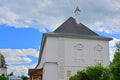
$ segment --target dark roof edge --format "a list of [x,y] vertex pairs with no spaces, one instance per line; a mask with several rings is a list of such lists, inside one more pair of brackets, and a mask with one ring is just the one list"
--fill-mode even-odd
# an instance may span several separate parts
[[45,45],[46,39],[46,35],[45,34],[47,33],[43,33],[41,44],[41,46],[39,52],[39,57],[37,65],[36,64],[35,69],[38,67],[41,61],[43,50]]
[[71,38],[75,38],[88,39],[101,40],[109,41],[113,39],[112,38],[100,36],[96,36],[86,35],[79,35],[73,34],[69,34],[55,33],[46,33],[45,35],[49,37],[60,37]]
[[74,19],[72,16],[70,17],[63,22],[60,26],[56,28],[53,32],[56,32],[57,29],[64,24],[70,19],[72,19],[70,18]]

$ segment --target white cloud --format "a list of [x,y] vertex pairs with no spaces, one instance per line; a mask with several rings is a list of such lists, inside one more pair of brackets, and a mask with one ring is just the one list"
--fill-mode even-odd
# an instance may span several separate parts
[[38,58],[38,54],[39,54],[37,50],[35,49],[30,48],[28,49],[0,49],[0,50],[5,57],[6,61],[8,65],[15,64],[27,64],[32,62],[32,59],[28,56],[32,56]]
[[15,58],[11,57],[8,57],[10,58],[6,58],[6,61],[8,65],[11,64],[25,64],[33,62],[31,61],[33,60],[27,57],[21,57],[23,58],[19,57],[13,57]]
[[110,20],[97,21],[99,22],[96,21],[92,26],[94,26],[94,28],[93,29],[101,32],[105,32],[110,34],[115,33],[119,33],[120,31],[120,27],[119,29],[120,23],[120,18],[119,20],[120,17],[115,18],[117,17],[110,19],[111,18],[106,18]]
[[14,24],[16,24],[16,20],[19,19],[19,16],[10,10],[9,8],[5,7],[0,7],[0,24],[7,24],[11,26]]
[[[17,28],[23,27],[28,28],[26,27],[31,27],[39,29],[41,31],[45,32],[45,28],[50,28],[48,29],[53,30],[66,20],[68,17],[73,16],[74,16],[74,12],[75,6],[76,1],[66,0],[28,0],[11,0],[13,1],[5,0],[0,0],[0,22],[2,22],[2,24],[7,24],[11,26],[13,26]],[[81,10],[81,21],[83,22],[87,25],[92,25],[88,27],[94,28],[94,27],[97,27],[96,26],[100,28],[95,28],[96,29],[99,31],[104,31],[108,33],[115,31],[118,32],[120,31],[119,24],[120,26],[120,15],[119,17],[120,9],[120,1],[118,0],[104,0],[106,1],[100,0],[95,1],[91,0],[78,0],[78,4]],[[105,28],[104,29],[100,27],[102,25],[104,25]],[[99,23],[101,24],[97,25],[95,24]],[[109,27],[107,26],[111,27],[112,28],[107,28]],[[111,29],[112,29],[114,30],[112,31]],[[21,5],[22,3],[22,7]],[[58,5],[59,4],[61,5]]]
[[120,10],[120,1],[118,0],[108,0],[111,1],[112,4],[111,4],[109,9],[111,9],[115,11]]
[[119,40],[120,42],[120,39],[114,38],[112,38],[114,39],[109,42],[110,47],[109,51],[110,49],[109,53],[110,51],[110,61],[112,61],[113,60],[116,48],[116,44]]
[[8,73],[9,75],[12,71],[14,75],[17,76],[26,75],[28,71],[28,67],[24,66],[9,66],[8,69]]
[[[0,7],[1,11],[0,9],[0,20],[1,24],[6,24],[10,26],[12,26],[16,28],[26,28],[31,27],[39,29],[41,31],[45,32],[45,29],[48,28],[51,30],[55,29],[56,25],[58,26],[58,24],[59,24],[63,21],[63,17],[59,16],[49,15],[50,14],[55,14],[56,12],[55,10],[55,13],[53,9],[52,13],[47,11],[49,11],[49,10],[55,7],[52,0],[34,0],[36,1],[32,0],[27,0],[23,1],[19,0],[18,1],[14,0],[8,3],[7,1],[9,0],[4,0],[6,1],[0,1],[3,3],[0,3],[1,6]],[[22,7],[21,5],[22,3]],[[50,9],[48,9],[49,7]]]
[[114,57],[115,52],[115,48],[110,48],[110,52],[109,50],[110,54],[110,61],[112,61]]
[[99,31],[100,32],[105,32],[109,34],[111,34],[115,32],[113,29],[114,28],[112,28],[107,25],[103,25],[105,24],[101,22],[97,22],[93,25],[96,26],[92,29]]
[[33,70],[37,64],[37,62],[33,62],[33,60],[28,56],[32,56],[36,58],[37,59],[39,54],[37,50],[35,49],[30,48],[28,49],[0,49],[0,50],[4,56],[7,64],[8,64],[8,68],[7,72],[9,75],[12,71],[16,77],[17,76],[26,75],[26,77],[28,73],[28,69],[32,68]]
[[[94,28],[96,30],[101,31],[101,27],[102,29],[102,31],[109,33],[120,32],[120,27],[119,29],[120,22],[120,18],[119,20],[120,16],[119,17],[120,9],[120,1],[118,0],[99,0],[95,1],[91,0],[86,0],[88,1],[79,1],[79,4],[83,4],[81,5],[81,9],[84,11],[80,13],[83,15],[81,16],[83,21],[89,25],[91,25],[93,29]],[[104,30],[103,27],[100,26],[103,25],[104,25]],[[87,5],[84,5],[85,4]]]
[[34,68],[37,63],[36,63],[32,65],[17,66],[8,66],[8,71],[7,71],[9,75],[12,71],[15,76],[19,76],[23,75],[28,76],[28,69],[34,69]]
[[117,42],[120,41],[120,39],[114,38],[112,38],[114,39],[109,42],[110,47],[115,47]]
[[117,18],[113,18],[109,21],[108,19],[109,22],[106,23],[109,24],[111,26],[112,30],[116,32],[120,32],[120,27],[119,29],[120,23],[120,17]]

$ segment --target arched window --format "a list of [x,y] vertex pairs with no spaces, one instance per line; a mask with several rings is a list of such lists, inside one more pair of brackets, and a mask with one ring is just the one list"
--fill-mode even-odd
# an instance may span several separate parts
[[79,43],[73,47],[76,49],[74,49],[75,53],[74,62],[75,60],[76,65],[81,65],[82,64],[83,66],[84,60],[84,56],[83,52],[84,46],[80,43]]
[[94,50],[95,60],[96,63],[102,63],[103,61],[103,56],[102,52],[103,48],[102,46],[98,44],[99,45],[96,45]]

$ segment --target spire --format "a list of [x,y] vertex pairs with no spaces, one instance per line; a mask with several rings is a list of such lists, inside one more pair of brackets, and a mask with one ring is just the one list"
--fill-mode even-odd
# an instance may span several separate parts
[[78,6],[76,6],[76,10],[74,11],[75,15],[75,19],[77,24],[81,23],[80,22],[80,10]]

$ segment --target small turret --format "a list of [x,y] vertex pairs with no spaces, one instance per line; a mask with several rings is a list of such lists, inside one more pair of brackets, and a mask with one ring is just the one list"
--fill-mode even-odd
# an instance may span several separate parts
[[75,19],[77,24],[81,23],[80,22],[80,8],[79,10],[78,6],[76,6],[76,10],[74,11],[75,15]]

